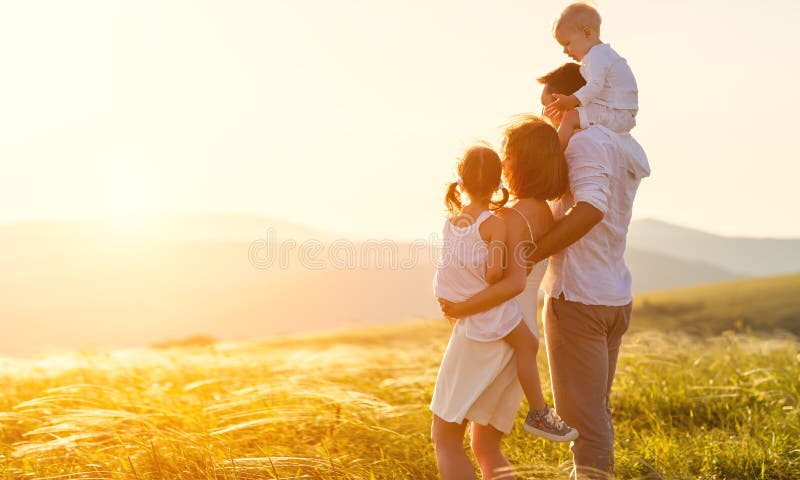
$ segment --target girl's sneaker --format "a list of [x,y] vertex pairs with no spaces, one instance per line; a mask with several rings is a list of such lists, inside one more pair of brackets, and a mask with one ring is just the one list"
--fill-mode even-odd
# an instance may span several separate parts
[[530,410],[524,424],[524,429],[528,432],[556,442],[566,442],[575,440],[578,436],[578,431],[571,427],[567,426],[552,408],[546,407],[545,412],[532,409]]

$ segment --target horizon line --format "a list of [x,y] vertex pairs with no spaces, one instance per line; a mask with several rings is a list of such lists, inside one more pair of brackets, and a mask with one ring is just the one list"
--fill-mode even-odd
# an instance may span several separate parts
[[[302,228],[326,237],[339,236],[345,238],[366,239],[380,237],[376,233],[335,231],[321,226],[316,226],[306,222],[263,213],[242,211],[188,210],[171,210],[156,212],[144,212],[115,215],[95,215],[64,217],[54,217],[34,216],[4,219],[0,218],[0,228],[35,223],[51,223],[55,224],[105,222],[122,222],[134,220],[172,216],[194,217],[221,217],[257,219],[288,224],[298,228]],[[655,222],[669,226],[727,239],[786,240],[800,240],[800,235],[772,235],[728,234],[688,225],[679,222],[667,220],[650,215],[632,217],[631,224],[642,222]],[[390,236],[392,240],[411,241],[417,239],[412,235],[399,234]],[[384,231],[383,237],[388,238]]]

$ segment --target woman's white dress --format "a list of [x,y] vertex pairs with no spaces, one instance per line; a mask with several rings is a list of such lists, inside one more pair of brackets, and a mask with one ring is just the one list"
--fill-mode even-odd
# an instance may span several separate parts
[[[508,343],[501,339],[489,342],[472,340],[467,337],[464,322],[458,321],[454,327],[439,369],[430,408],[434,414],[446,421],[459,423],[466,419],[481,425],[491,425],[505,434],[511,431],[524,394],[517,375],[516,352]],[[525,290],[516,297],[525,322],[538,339],[537,312],[539,288],[546,269],[546,262],[538,262],[528,277]]]

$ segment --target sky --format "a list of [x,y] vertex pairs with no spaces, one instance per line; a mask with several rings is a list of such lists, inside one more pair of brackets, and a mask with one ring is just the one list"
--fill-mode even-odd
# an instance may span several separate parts
[[[476,140],[498,143],[502,125],[514,114],[540,110],[538,76],[569,60],[550,35],[551,22],[566,3],[558,1],[271,1],[46,1],[0,3],[0,163],[0,222],[30,219],[76,219],[170,212],[228,212],[274,217],[354,235],[404,239],[425,238],[442,227],[444,186],[454,179],[457,157]],[[800,164],[794,129],[800,102],[795,32],[800,19],[800,4],[790,1],[601,0],[597,3],[603,17],[602,38],[628,59],[640,86],[640,110],[634,134],[648,153],[654,175],[641,183],[633,218],[656,218],[720,234],[762,237],[800,237],[796,188]]]

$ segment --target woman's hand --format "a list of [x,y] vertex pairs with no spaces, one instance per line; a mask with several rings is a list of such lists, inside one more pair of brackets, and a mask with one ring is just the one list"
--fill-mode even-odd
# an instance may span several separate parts
[[459,309],[460,303],[452,302],[442,298],[437,298],[441,309],[444,316],[450,320],[451,324],[454,324],[457,319],[464,315]]

